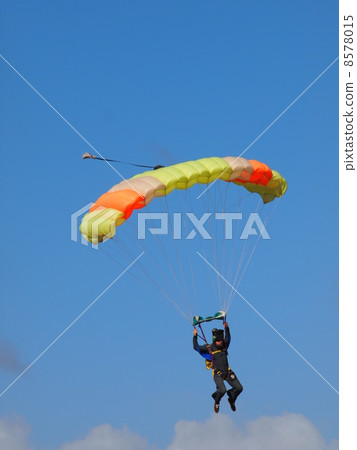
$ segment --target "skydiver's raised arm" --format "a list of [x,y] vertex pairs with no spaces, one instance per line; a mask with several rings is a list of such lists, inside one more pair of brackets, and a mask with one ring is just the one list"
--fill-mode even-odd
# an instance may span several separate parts
[[230,344],[231,338],[229,327],[227,322],[225,322],[223,323],[225,331],[224,342],[225,347],[228,348]]
[[203,356],[209,354],[209,349],[207,344],[201,346],[198,344],[197,331],[198,330],[194,329],[193,344],[193,348]]

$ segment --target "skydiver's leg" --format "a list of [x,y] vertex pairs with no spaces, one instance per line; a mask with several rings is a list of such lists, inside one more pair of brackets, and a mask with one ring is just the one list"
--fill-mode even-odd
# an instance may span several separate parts
[[214,379],[216,386],[217,390],[212,395],[212,396],[215,401],[215,403],[219,403],[221,399],[224,395],[226,392],[226,388],[224,383],[224,379],[220,376],[218,374],[214,373]]
[[232,401],[235,402],[237,397],[240,395],[243,390],[243,387],[233,371],[230,370],[230,371],[226,380],[232,388],[228,390],[227,394]]

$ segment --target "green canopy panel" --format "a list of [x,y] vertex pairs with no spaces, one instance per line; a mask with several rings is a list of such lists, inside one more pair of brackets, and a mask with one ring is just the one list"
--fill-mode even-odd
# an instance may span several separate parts
[[192,323],[194,326],[204,322],[209,322],[213,320],[225,320],[226,314],[226,312],[224,311],[219,311],[212,316],[208,316],[204,318],[205,317],[194,315]]

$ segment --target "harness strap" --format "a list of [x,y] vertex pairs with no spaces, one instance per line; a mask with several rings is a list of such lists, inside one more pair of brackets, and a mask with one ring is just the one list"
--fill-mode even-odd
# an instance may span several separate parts
[[212,352],[212,354],[216,354],[222,352],[222,351],[226,351],[228,349],[225,348],[220,349],[222,350],[217,350]]
[[[216,374],[219,376],[223,375],[221,371],[219,370],[212,369],[212,373],[213,377],[215,373]],[[228,371],[227,376],[223,379],[226,380],[228,378],[231,372],[231,370],[229,366],[228,367]]]
[[213,355],[212,357],[213,353],[214,352],[212,352],[210,344],[209,345],[207,341],[204,333],[200,323],[198,325],[202,334],[204,340],[207,345],[209,353],[211,357],[212,366],[212,370],[214,370],[214,364]]

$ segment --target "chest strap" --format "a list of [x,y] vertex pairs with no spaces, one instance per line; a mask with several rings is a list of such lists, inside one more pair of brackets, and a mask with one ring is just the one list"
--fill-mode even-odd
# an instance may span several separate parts
[[210,353],[213,354],[213,355],[219,353],[223,351],[226,351],[228,349],[224,348],[220,350],[217,350]]

